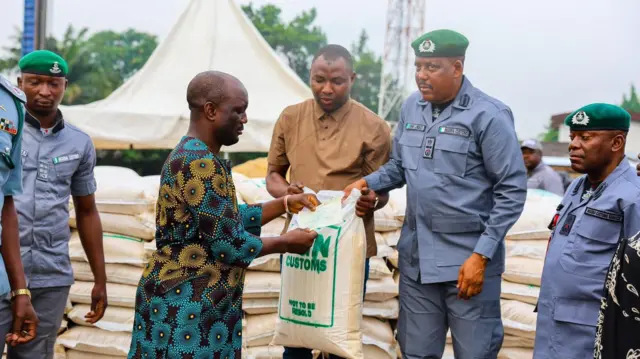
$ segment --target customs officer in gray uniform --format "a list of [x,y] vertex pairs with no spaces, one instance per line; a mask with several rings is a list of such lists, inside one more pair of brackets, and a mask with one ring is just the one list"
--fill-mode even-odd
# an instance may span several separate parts
[[464,36],[449,30],[436,30],[422,36],[412,43],[416,56],[416,80],[420,91],[411,95],[402,106],[400,119],[393,143],[392,159],[379,170],[348,187],[364,189],[358,207],[372,209],[376,195],[407,184],[407,211],[398,246],[400,273],[400,315],[398,325],[398,338],[404,358],[441,358],[444,350],[447,328],[451,329],[455,358],[496,358],[504,337],[500,307],[501,275],[504,270],[505,251],[504,236],[522,213],[526,196],[526,173],[514,127],[512,112],[506,105],[475,88],[463,74],[464,57],[468,42]]
[[[68,64],[58,55],[50,51],[40,50],[28,54],[20,60],[21,77],[18,82],[27,99],[21,158],[23,169],[23,193],[16,197],[16,207],[19,218],[20,248],[33,305],[40,320],[37,330],[38,337],[31,342],[8,350],[9,359],[53,358],[53,348],[63,315],[70,287],[74,282],[73,271],[70,262],[68,244],[70,238],[68,198],[73,197],[80,237],[91,266],[95,281],[92,293],[92,309],[85,319],[93,324],[101,318],[107,305],[106,284],[101,225],[93,194],[97,188],[93,173],[96,159],[94,147],[89,137],[78,129],[65,123],[58,106],[63,97],[67,84]],[[11,330],[11,317],[7,314],[11,304],[7,299],[0,302],[0,336]]]
[[606,275],[621,236],[631,237],[640,231],[640,181],[625,155],[625,145],[630,123],[630,115],[618,106],[596,103],[576,110],[565,119],[565,124],[570,126],[570,158],[573,170],[585,174],[573,182],[559,205],[551,223],[552,233],[543,271],[541,287],[537,309],[538,313],[534,354],[534,359],[581,359],[593,357],[598,316],[604,291]]
[[37,316],[31,303],[31,294],[27,287],[20,252],[18,225],[18,220],[13,197],[22,193],[21,139],[24,121],[24,104],[26,100],[24,93],[19,89],[10,84],[8,80],[0,75],[0,184],[2,191],[0,198],[1,215],[0,220],[0,228],[2,235],[0,242],[0,297],[10,296],[6,300],[12,302],[14,306],[2,308],[0,315],[9,319],[9,328],[0,339],[4,344],[4,340],[12,346],[26,343],[34,339],[38,322]]

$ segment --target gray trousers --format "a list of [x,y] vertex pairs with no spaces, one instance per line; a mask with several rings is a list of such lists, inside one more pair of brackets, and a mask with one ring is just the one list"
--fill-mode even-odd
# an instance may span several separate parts
[[504,337],[500,306],[501,276],[485,277],[482,292],[469,300],[457,299],[457,282],[422,284],[413,280],[401,272],[399,288],[400,309],[397,333],[403,359],[440,359],[444,352],[447,330],[451,330],[455,359],[496,359]]
[[[70,289],[70,286],[56,287],[30,289],[32,297],[31,301],[39,320],[35,339],[27,344],[19,345],[15,347],[8,346],[7,351],[7,359],[53,359],[54,355],[54,346],[64,313],[65,308]],[[13,319],[11,307],[11,302],[8,297],[0,301],[0,330],[1,346],[4,351],[5,344],[4,339],[7,333],[11,332]]]

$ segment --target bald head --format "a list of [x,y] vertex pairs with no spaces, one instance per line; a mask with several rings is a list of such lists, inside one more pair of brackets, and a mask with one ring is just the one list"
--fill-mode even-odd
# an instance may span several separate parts
[[217,107],[229,99],[229,87],[242,86],[239,80],[233,76],[223,72],[215,71],[206,71],[198,74],[192,79],[187,88],[187,101],[191,110],[202,109],[207,102],[211,102]]

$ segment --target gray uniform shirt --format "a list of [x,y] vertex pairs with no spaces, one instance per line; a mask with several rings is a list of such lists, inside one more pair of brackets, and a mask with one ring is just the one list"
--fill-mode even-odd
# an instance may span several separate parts
[[383,192],[407,184],[407,209],[398,247],[400,271],[417,281],[419,274],[422,283],[437,283],[457,280],[459,268],[474,251],[490,258],[485,275],[498,275],[504,271],[504,236],[522,213],[526,196],[526,173],[519,144],[515,132],[512,112],[507,106],[477,89],[465,78],[462,88],[453,103],[433,122],[431,105],[423,101],[420,92],[413,93],[403,105],[400,119],[393,143],[392,159],[376,172],[364,178],[371,189]]
[[541,189],[562,196],[564,195],[564,187],[561,176],[557,172],[547,165],[541,162],[529,175],[527,183],[527,187],[531,189]]
[[23,175],[23,194],[16,198],[16,206],[19,218],[21,253],[26,275],[31,288],[54,287],[72,285],[74,282],[68,247],[70,236],[68,207],[70,196],[86,196],[94,193],[96,189],[94,170],[96,160],[95,149],[88,135],[73,126],[64,123],[60,112],[57,123],[46,136],[36,119],[26,113],[22,147]]
[[[4,77],[0,76],[0,151],[2,151],[4,156],[8,156],[13,165],[12,169],[7,160],[0,158],[0,184],[3,194],[0,198],[0,210],[3,208],[5,196],[16,196],[22,192],[22,166],[20,158],[22,144],[20,140],[22,133],[18,131],[19,122],[23,121],[19,115],[19,110],[16,106],[16,98],[23,113],[24,111],[23,104],[26,100],[22,91],[13,86]],[[4,295],[10,291],[10,287],[4,263],[1,255],[0,258],[0,296]],[[0,220],[0,233],[2,228]]]
[[640,184],[635,169],[629,166],[628,159],[624,158],[617,168],[611,173],[589,198],[582,198],[586,174],[574,180],[556,211],[557,221],[553,230],[545,261],[539,298],[534,355],[536,359],[593,358],[597,322],[605,285],[606,275],[610,265],[617,266],[612,260],[621,235],[628,238],[640,232]]

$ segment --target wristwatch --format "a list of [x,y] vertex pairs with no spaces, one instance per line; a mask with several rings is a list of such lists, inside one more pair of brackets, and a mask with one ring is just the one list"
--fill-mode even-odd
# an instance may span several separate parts
[[27,295],[30,299],[31,297],[31,293],[29,289],[16,289],[18,290],[11,291],[11,299],[15,298],[16,296],[25,295]]

